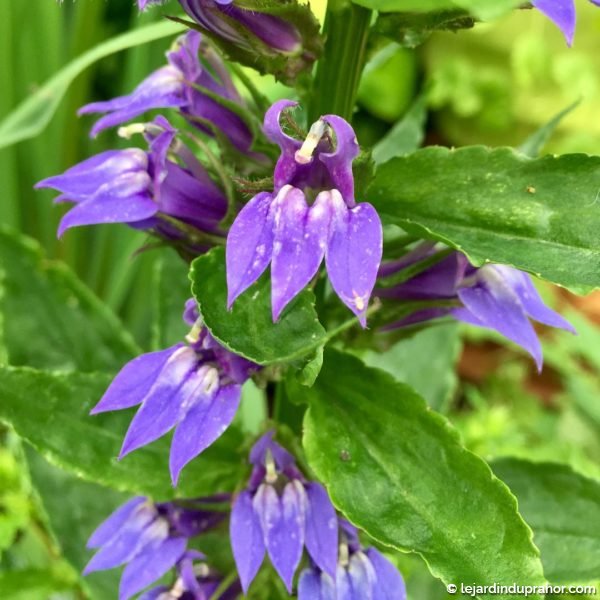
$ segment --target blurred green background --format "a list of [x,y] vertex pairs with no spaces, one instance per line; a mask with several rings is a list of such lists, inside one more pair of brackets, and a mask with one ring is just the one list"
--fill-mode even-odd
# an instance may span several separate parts
[[[600,33],[600,12],[582,0],[575,48],[567,49],[560,33],[536,11],[522,10],[494,24],[483,24],[461,34],[437,33],[418,49],[408,49],[380,40],[375,44],[361,86],[355,122],[360,143],[372,146],[399,121],[416,141],[449,145],[480,144],[517,146],[560,111],[579,99],[580,104],[561,121],[546,151],[600,153],[600,56],[597,43]],[[600,335],[595,324],[600,321],[600,301],[596,295],[582,301],[547,288],[548,300],[562,307],[581,333],[576,339],[562,333],[543,337],[548,368],[538,378],[526,358],[499,345],[492,335],[457,332],[457,328],[428,330],[398,344],[383,364],[377,356],[365,357],[410,382],[459,426],[469,447],[485,457],[516,456],[564,462],[587,476],[600,477]],[[88,101],[109,98],[129,91],[152,70],[161,65],[171,40],[167,38],[109,56],[93,65],[74,81],[49,126],[38,137],[0,150],[1,226],[26,234],[39,242],[48,259],[59,259],[69,265],[90,288],[117,313],[142,348],[150,348],[153,338],[151,289],[159,267],[159,252],[135,253],[145,241],[144,235],[118,225],[70,230],[63,240],[56,240],[56,227],[64,209],[51,204],[52,193],[32,191],[36,181],[60,172],[92,154],[123,144],[109,131],[93,141],[87,137],[91,119],[76,117],[76,109]],[[63,487],[62,474],[23,446],[12,431],[0,429],[0,597],[4,600],[40,600],[68,598],[114,598],[115,577],[91,577],[89,586],[81,583],[76,571],[86,562],[82,544],[93,528],[121,498],[103,491],[101,506],[94,502],[95,486],[70,482]],[[0,121],[67,63],[107,38],[158,20],[166,9],[152,10],[140,17],[132,0],[26,0],[0,0]],[[411,600],[446,598],[441,585],[429,576],[420,561],[404,556],[400,562],[407,577]],[[48,525],[48,514],[57,503],[68,503],[73,514],[71,522]],[[260,88],[272,98],[290,93],[266,77]],[[401,373],[405,355],[413,360],[411,373]],[[312,1],[316,13],[322,15],[325,1]],[[433,349],[438,353],[439,364],[429,364]]]

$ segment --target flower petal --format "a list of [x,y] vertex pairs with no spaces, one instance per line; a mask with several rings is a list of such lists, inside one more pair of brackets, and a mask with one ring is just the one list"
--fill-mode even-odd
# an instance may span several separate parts
[[576,21],[576,13],[574,0],[531,0],[533,5],[557,25],[564,35],[568,45],[572,46],[575,31]]
[[223,434],[232,421],[237,411],[241,396],[241,386],[233,384],[220,388],[216,394],[207,397],[190,409],[186,415],[176,428],[172,442],[170,456],[170,469],[173,485],[177,485],[179,475],[184,466],[208,447]]
[[103,130],[126,122],[150,110],[161,108],[175,108],[184,106],[187,102],[184,94],[185,88],[180,71],[172,66],[165,66],[156,71],[139,84],[131,94],[115,98],[108,101],[92,103],[84,106],[78,111],[79,115],[94,113],[108,113],[92,126],[91,134],[94,138]]
[[335,600],[360,600],[354,596],[348,571],[344,568],[338,565],[336,573],[336,580],[335,591],[336,593]]
[[305,569],[300,576],[298,586],[298,600],[337,600],[335,590],[335,586],[332,579],[325,574],[321,573],[315,569]]
[[406,600],[406,589],[404,581],[400,573],[395,566],[378,551],[371,547],[366,553],[375,571],[376,579],[374,589],[374,599],[379,600]]
[[242,491],[234,502],[231,513],[230,530],[230,536],[233,553],[243,590],[246,594],[249,587],[260,567],[264,558],[265,548],[263,534],[260,521],[254,510],[252,496],[248,491]]
[[273,243],[272,218],[271,206],[272,196],[268,193],[264,192],[255,196],[240,212],[232,225],[227,238],[226,251],[227,282],[228,290],[228,307],[230,308],[238,296],[257,280],[267,267],[271,259]]
[[177,538],[169,538],[159,545],[153,546],[140,554],[125,567],[121,578],[119,592],[119,600],[127,600],[160,578],[175,565],[184,553],[187,545],[187,540],[181,536]]
[[382,255],[382,226],[378,214],[369,203],[361,203],[352,209],[348,209],[338,191],[333,189],[330,193],[334,213],[332,219],[331,235],[326,254],[327,271],[332,285],[337,295],[357,316],[362,326],[366,327],[366,312],[371,293],[375,284]]
[[336,115],[327,115],[322,117],[334,131],[336,146],[334,151],[330,153],[320,152],[319,159],[328,169],[334,188],[339,191],[349,207],[355,207],[354,188],[354,178],[352,168],[352,162],[358,155],[360,151],[354,130],[346,120]]
[[338,553],[338,523],[335,510],[324,487],[316,482],[309,482],[305,487],[307,498],[307,505],[305,535],[305,542],[308,552],[317,566],[331,577],[335,579]]
[[307,285],[317,272],[325,254],[330,220],[330,207],[326,197],[321,194],[309,209],[303,191],[286,185],[279,193],[273,203],[275,229],[274,234],[273,254],[271,270],[272,286],[272,306],[273,320],[277,321],[286,305]]
[[[482,326],[493,329],[522,347],[533,356],[539,371],[543,362],[541,346],[536,333],[528,319],[523,306],[515,293],[496,271],[487,267],[482,267],[478,272],[479,282],[473,286],[459,289],[458,295],[465,307],[476,319],[471,321],[474,325],[479,321]],[[463,320],[468,320],[467,316],[457,311],[453,311],[454,316]]]
[[494,267],[504,278],[519,298],[525,310],[529,317],[539,322],[549,326],[564,329],[576,334],[574,327],[560,315],[545,305],[537,290],[528,274],[513,268],[503,265],[494,265]]
[[105,544],[116,535],[129,519],[132,515],[137,507],[148,500],[144,497],[139,496],[130,500],[114,511],[91,535],[87,543],[87,548],[97,548]]
[[274,568],[280,576],[289,592],[291,593],[294,574],[301,558],[304,541],[305,513],[306,499],[304,489],[298,480],[286,484],[280,500],[275,489],[271,485],[263,484],[256,493],[253,503],[256,511],[260,519],[266,548]]
[[364,553],[361,551],[352,555],[348,569],[349,578],[352,591],[352,600],[384,600],[374,595],[374,590],[376,577],[374,568]]
[[145,397],[140,408],[133,419],[127,432],[120,454],[120,458],[132,451],[157,439],[173,428],[185,413],[185,404],[191,396],[202,383],[203,374],[198,374],[196,369],[198,359],[196,353],[190,347],[183,347],[176,351],[165,364],[156,381]]
[[295,460],[293,456],[279,444],[273,440],[274,431],[270,430],[261,436],[252,448],[249,457],[249,462],[255,466],[260,466],[264,465],[266,459],[267,451],[269,451],[275,461],[277,468],[282,471],[291,466],[295,466]]
[[124,409],[140,404],[155,382],[167,361],[184,344],[178,344],[165,350],[144,354],[127,363],[118,373],[97,405],[91,410],[90,414],[97,414],[103,412]]
[[96,571],[114,568],[130,560],[151,540],[158,540],[168,532],[162,527],[162,523],[157,521],[157,513],[153,505],[142,504],[137,506],[118,530],[96,553],[86,566],[83,573],[87,574]]
[[147,219],[154,215],[158,212],[158,207],[148,193],[141,193],[126,197],[109,195],[100,198],[94,197],[82,201],[65,214],[59,225],[57,237],[61,238],[65,231],[73,227],[89,225],[117,223],[133,223]]

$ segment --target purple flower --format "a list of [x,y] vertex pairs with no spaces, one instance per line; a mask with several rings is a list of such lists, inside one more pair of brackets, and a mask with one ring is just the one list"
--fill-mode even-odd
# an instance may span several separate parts
[[272,440],[273,432],[268,432],[256,443],[250,454],[250,461],[254,468],[247,488],[237,496],[232,509],[230,527],[231,543],[243,590],[247,591],[262,563],[265,553],[269,555],[271,562],[291,593],[293,577],[301,559],[304,545],[314,563],[324,572],[334,576],[336,568],[338,535],[337,518],[333,507],[323,486],[315,482],[307,482],[297,468],[293,456]]
[[[489,264],[479,268],[471,266],[465,256],[457,252],[453,252],[423,272],[405,282],[376,290],[379,297],[405,301],[423,301],[440,302],[440,306],[422,309],[386,327],[392,329],[447,315],[470,324],[492,329],[524,348],[535,360],[538,370],[542,369],[543,361],[541,345],[530,319],[552,327],[564,329],[575,333],[573,327],[562,317],[543,303],[528,274],[506,265]],[[424,258],[434,257],[438,251],[433,244],[426,242],[401,260],[381,266],[381,283],[408,266]]]
[[[149,153],[137,148],[107,151],[86,160],[63,173],[37,183],[36,188],[53,188],[61,193],[56,202],[72,202],[76,205],[64,216],[59,226],[58,235],[62,236],[67,229],[77,226],[108,223],[126,223],[139,229],[152,229],[167,237],[176,237],[172,227],[162,219],[160,215],[167,215],[210,234],[221,236],[218,225],[227,212],[227,200],[224,194],[210,178],[202,165],[188,149],[176,139],[176,132],[163,117],[158,117],[154,123],[147,126],[149,145]],[[184,167],[168,158],[168,152],[179,155]]]
[[[172,586],[160,586],[150,590],[141,596],[138,600],[212,600],[215,593],[222,584],[222,578],[204,562],[194,564],[194,560],[201,560],[205,557],[198,551],[188,551],[177,564],[177,578]],[[241,588],[238,579],[219,594],[217,600],[236,600],[241,592]]]
[[[557,25],[564,35],[568,45],[572,46],[576,25],[576,9],[574,0],[531,0],[533,6],[539,10]],[[600,7],[600,0],[590,0],[591,3]]]
[[364,550],[359,541],[357,530],[347,522],[341,519],[342,538],[340,548],[340,559],[336,570],[335,579],[315,566],[303,571],[299,579],[298,600],[406,600],[406,588],[402,577],[394,565],[387,560],[378,550],[371,548]]
[[180,0],[180,3],[187,14],[206,30],[240,47],[251,50],[253,46],[249,43],[248,35],[253,35],[271,49],[285,53],[297,53],[301,48],[302,38],[297,29],[290,23],[280,18],[253,9],[251,10],[235,6],[234,0]]
[[[207,512],[199,509],[180,506],[174,503],[155,504],[143,497],[136,497],[117,509],[97,528],[88,541],[88,547],[98,550],[85,568],[84,574],[118,567],[122,565],[126,565],[121,578],[119,593],[119,600],[127,600],[153,583],[186,557],[187,540],[217,525],[223,518],[223,514]],[[227,498],[221,496],[221,501]]]
[[[240,401],[242,385],[258,366],[224,349],[197,321],[187,338],[189,344],[178,344],[167,349],[142,355],[128,363],[117,375],[100,401],[92,410],[92,414],[140,406],[129,427],[123,443],[119,458],[161,437],[175,427],[170,455],[170,473],[175,486],[184,466],[221,436],[233,420]],[[194,315],[188,306],[186,316]]]
[[[214,50],[203,42],[200,33],[190,30],[178,39],[173,50],[167,53],[168,65],[157,70],[146,79],[129,95],[102,102],[91,103],[81,108],[78,114],[106,113],[93,127],[91,132],[93,136],[108,128],[122,124],[153,109],[177,108],[190,123],[211,136],[214,130],[222,132],[239,151],[244,152],[249,150],[253,140],[253,136],[249,127],[235,112],[225,106],[219,99],[242,105],[242,101],[225,66]],[[200,61],[199,53],[201,53],[206,65]]]
[[281,154],[274,171],[274,191],[256,194],[240,212],[230,230],[227,240],[227,278],[229,306],[271,265],[273,319],[277,320],[285,307],[315,276],[324,258],[332,287],[342,301],[357,315],[362,325],[366,325],[366,311],[382,256],[382,226],[375,209],[368,203],[355,202],[352,164],[359,150],[353,129],[345,120],[335,115],[326,115],[313,125],[304,143],[286,135],[280,124],[281,112],[297,104],[286,99],[274,103],[265,116],[264,131],[269,139],[280,146]]

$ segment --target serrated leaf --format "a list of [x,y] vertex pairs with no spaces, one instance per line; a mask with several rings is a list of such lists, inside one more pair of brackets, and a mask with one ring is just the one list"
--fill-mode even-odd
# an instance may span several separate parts
[[517,497],[521,513],[533,530],[535,543],[540,548],[545,575],[551,583],[562,584],[596,582],[600,573],[600,520],[600,482],[581,475],[568,466],[555,463],[534,463],[518,459],[506,458],[496,460],[491,464],[495,474],[506,483]]
[[305,289],[290,303],[276,324],[272,322],[270,291],[270,274],[266,273],[252,286],[237,299],[231,311],[227,310],[226,302],[227,296],[224,249],[216,248],[194,261],[190,273],[193,294],[198,302],[200,311],[206,325],[214,337],[230,350],[261,365],[298,360],[314,352],[326,342],[326,332],[319,322],[314,307],[314,295]]
[[379,167],[376,178],[365,198],[375,205],[383,219],[418,235],[439,240],[466,253],[474,264],[481,265],[487,261],[508,264],[577,291],[588,291],[600,286],[600,246],[597,239],[600,226],[600,158],[579,154],[530,159],[508,148],[491,149],[474,145],[456,150],[439,147],[428,147],[408,156],[393,159]]
[[[541,586],[544,580],[538,552],[531,540],[531,532],[518,513],[516,501],[504,484],[494,477],[488,465],[461,445],[458,434],[444,418],[428,409],[425,402],[410,388],[397,382],[388,373],[367,367],[356,358],[334,351],[327,351],[322,373],[312,389],[304,391],[310,399],[310,407],[305,420],[304,445],[310,465],[325,484],[335,505],[355,524],[382,543],[399,549],[418,553],[426,560],[433,574],[447,583],[467,582],[480,584],[525,582]],[[508,600],[511,596],[499,594],[493,597]]]
[[50,462],[85,479],[123,491],[148,495],[160,500],[176,496],[191,497],[233,490],[244,472],[244,464],[239,460],[236,450],[241,441],[237,431],[232,427],[212,446],[184,470],[181,482],[177,489],[172,489],[168,467],[168,442],[164,438],[131,454],[119,462],[117,458],[125,432],[133,415],[133,411],[121,411],[90,417],[89,412],[103,394],[111,380],[106,375],[73,373],[48,373],[23,367],[0,367],[0,420],[13,426],[14,430]]
[[0,313],[2,313],[3,339],[8,362],[13,365],[26,365],[38,368],[78,369],[83,371],[104,370],[115,370],[139,352],[135,343],[112,312],[62,263],[46,260],[37,242],[31,239],[3,229],[0,233]]

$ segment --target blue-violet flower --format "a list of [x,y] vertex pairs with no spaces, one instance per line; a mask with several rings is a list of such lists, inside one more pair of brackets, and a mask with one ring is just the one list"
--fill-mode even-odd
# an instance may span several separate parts
[[281,112],[297,105],[287,99],[275,103],[265,115],[264,132],[269,139],[280,146],[281,154],[274,170],[274,192],[261,192],[249,201],[239,213],[229,232],[226,250],[228,297],[229,306],[271,265],[273,319],[277,320],[285,307],[315,276],[324,257],[330,282],[338,296],[358,317],[362,325],[366,325],[366,312],[370,296],[375,283],[382,253],[382,228],[380,220],[372,204],[355,202],[352,164],[359,151],[353,128],[343,118],[327,114],[312,126],[306,141],[301,142],[284,133],[280,123]]
[[[223,518],[223,513],[212,513],[192,506],[194,502],[188,502],[186,507],[171,503],[155,504],[145,497],[136,497],[123,505],[115,511],[97,528],[88,541],[88,547],[97,549],[96,553],[85,568],[84,574],[118,567],[126,564],[121,579],[119,591],[119,600],[127,600],[161,577],[186,557],[188,539],[193,537],[219,524]],[[226,497],[216,497],[198,501],[205,502],[228,499]]]
[[256,443],[249,456],[253,469],[247,488],[238,495],[233,505],[230,526],[231,543],[242,587],[246,593],[260,567],[266,552],[276,570],[291,593],[293,577],[301,559],[304,545],[314,563],[323,571],[333,577],[336,569],[338,536],[337,517],[325,489],[319,483],[307,481],[296,466],[294,457],[272,439],[274,433],[268,432]]
[[[386,327],[390,329],[405,326],[448,315],[466,323],[494,330],[524,348],[534,359],[539,371],[543,364],[541,344],[531,323],[531,319],[549,326],[564,329],[575,333],[574,328],[560,315],[546,306],[533,284],[529,275],[517,269],[505,265],[489,264],[479,268],[470,265],[465,256],[453,251],[431,267],[407,281],[377,290],[378,297],[414,301],[434,301],[455,300],[463,306],[442,306],[422,309]],[[408,255],[394,262],[383,265],[380,272],[380,282],[422,259],[435,256],[438,251],[434,244],[425,242]]]
[[129,427],[120,452],[120,458],[137,449],[159,438],[175,427],[170,454],[170,473],[175,486],[184,466],[221,436],[233,420],[241,398],[241,386],[258,366],[230,352],[221,346],[200,323],[194,301],[189,300],[185,314],[187,324],[193,325],[186,344],[181,343],[164,350],[141,355],[127,364],[117,375],[100,401],[92,410],[92,414],[140,406]]

